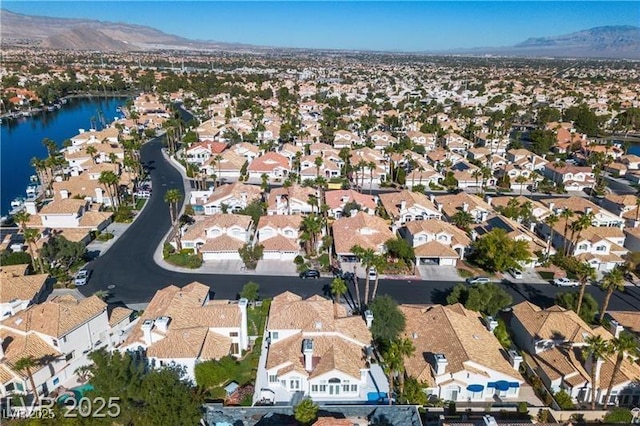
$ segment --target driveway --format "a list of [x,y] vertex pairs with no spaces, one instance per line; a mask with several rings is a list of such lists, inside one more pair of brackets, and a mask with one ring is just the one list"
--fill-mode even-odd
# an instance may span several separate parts
[[419,274],[422,279],[428,281],[440,281],[463,282],[464,280],[459,274],[456,267],[452,266],[426,265],[418,265],[417,268]]

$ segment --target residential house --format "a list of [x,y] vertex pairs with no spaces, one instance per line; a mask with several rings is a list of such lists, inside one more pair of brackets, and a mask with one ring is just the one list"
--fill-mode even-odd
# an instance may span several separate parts
[[268,152],[263,155],[256,158],[249,164],[248,169],[249,179],[260,180],[262,175],[266,175],[269,179],[283,179],[287,177],[290,171],[290,167],[289,160],[284,156],[275,152]]
[[185,150],[185,160],[189,163],[198,165],[202,165],[207,162],[210,158],[215,157],[223,152],[227,147],[227,143],[208,141],[206,141],[193,144]]
[[0,392],[2,396],[17,393],[32,392],[31,385],[25,372],[16,370],[14,366],[18,360],[28,354],[40,363],[31,370],[37,393],[44,396],[64,384],[75,383],[75,372],[78,367],[90,364],[87,354],[99,348],[112,348],[109,320],[106,303],[94,296],[79,300],[70,295],[55,297],[43,303],[31,306],[0,322],[0,338],[2,359],[0,363],[1,380]]
[[380,131],[374,131],[368,135],[370,139],[374,146],[374,149],[381,151],[391,145],[397,144],[398,140],[393,136],[389,133],[384,132]]
[[608,211],[623,218],[627,227],[636,227],[640,225],[640,199],[638,196],[630,194],[625,195],[607,194],[601,201],[601,206]]
[[220,300],[211,300],[209,296],[209,287],[195,281],[181,288],[173,285],[158,290],[119,349],[123,352],[135,352],[146,358],[151,367],[160,367],[172,365],[183,367],[187,378],[195,382],[194,368],[197,363],[218,359],[229,355],[240,358],[249,347],[249,334],[247,320],[247,298],[238,301]]
[[0,266],[0,318],[5,319],[25,309],[33,303],[40,299],[46,289],[45,285],[48,278],[48,274],[39,274],[27,275],[28,265],[23,264],[21,265],[4,265]]
[[471,141],[458,134],[454,133],[447,133],[442,139],[444,145],[452,152],[459,153],[463,153],[465,152],[474,145]]
[[352,132],[344,130],[337,130],[334,135],[333,147],[337,149],[345,148],[352,148],[354,144],[358,145],[363,143],[362,139],[356,134]]
[[416,263],[420,265],[434,265],[455,266],[458,259],[464,259],[466,252],[471,241],[464,231],[447,222],[439,220],[413,221],[406,223],[404,227],[398,231],[409,243],[414,249]]
[[241,175],[240,173],[244,165],[248,160],[244,157],[240,155],[235,151],[231,150],[227,150],[220,154],[212,156],[201,165],[201,170],[208,176],[215,176],[217,181],[223,182],[227,180],[233,181],[239,179]]
[[387,221],[379,217],[369,215],[361,211],[350,217],[341,217],[332,224],[332,228],[335,252],[342,262],[355,262],[356,258],[351,249],[357,245],[366,249],[371,249],[380,254],[385,252],[385,243],[390,239],[394,239],[395,235],[391,230]]
[[[318,192],[315,188],[309,187],[305,187],[295,184],[289,187],[280,187],[271,189],[267,202],[267,215],[291,215],[306,214],[320,211],[320,204],[318,196]],[[315,204],[313,200],[315,197]]]
[[250,216],[234,214],[219,214],[208,217],[195,217],[195,223],[185,230],[181,238],[183,249],[192,249],[194,253],[201,254],[203,260],[240,260],[241,258],[238,251],[244,244],[249,243],[252,235],[252,220]]
[[375,392],[376,399],[385,397],[389,391],[386,377],[379,364],[367,362],[367,356],[370,352],[372,338],[369,329],[373,319],[369,312],[367,323],[359,316],[348,316],[345,307],[341,305],[333,306],[332,301],[316,295],[305,299],[289,291],[273,297],[266,329],[268,343],[263,350],[267,352],[266,358],[262,358],[259,367],[254,401],[264,401],[290,405],[307,396],[318,402],[363,403],[371,400]]
[[487,196],[486,199],[487,203],[494,207],[495,210],[503,213],[511,207],[510,202],[514,204],[517,203],[519,209],[523,206],[528,204],[529,210],[532,220],[536,222],[540,222],[552,213],[549,208],[542,203],[536,200],[530,199],[521,195],[519,196],[507,196],[493,197]]
[[433,203],[429,197],[422,193],[413,192],[408,190],[404,190],[400,192],[380,193],[379,198],[387,213],[397,227],[401,226],[408,222],[415,220],[421,220],[442,219],[442,214]]
[[437,135],[430,133],[429,134],[418,131],[408,131],[406,135],[412,142],[416,145],[424,146],[426,151],[431,151],[437,148]]
[[592,225],[599,227],[615,227],[622,228],[624,225],[624,219],[617,215],[597,205],[585,198],[572,196],[567,198],[554,198],[540,199],[539,201],[555,214],[560,215],[564,209],[568,209],[574,212],[574,218],[581,214],[589,213],[593,214],[593,218]]
[[518,370],[523,358],[515,351],[506,352],[492,332],[498,324],[491,317],[484,322],[478,313],[465,308],[460,304],[446,306],[438,305],[427,306],[415,305],[401,305],[400,309],[406,319],[403,337],[410,340],[416,349],[414,353],[405,360],[406,373],[427,386],[425,391],[430,398],[448,401],[461,402],[509,401],[518,399],[524,381]]
[[493,210],[491,206],[481,198],[475,195],[462,192],[457,194],[452,194],[440,195],[435,197],[435,205],[449,221],[457,213],[460,211],[468,212],[474,219],[477,223],[484,222]]
[[562,184],[567,191],[581,191],[587,188],[592,188],[595,184],[595,176],[591,167],[589,166],[560,165],[556,163],[551,163],[546,165],[543,171],[544,176],[558,184]]
[[345,208],[350,207],[356,207],[348,212],[347,216],[354,216],[358,210],[374,216],[377,204],[377,197],[372,196],[349,189],[350,190],[333,190],[325,192],[325,202],[329,208],[328,212],[328,216],[337,219],[345,216]]
[[234,182],[236,183],[226,184],[220,186],[214,190],[192,192],[191,197],[190,204],[194,205],[195,212],[201,212],[207,215],[214,215],[225,211],[230,212],[237,212],[245,208],[253,202],[262,198],[262,191],[258,186],[248,185],[241,182]]
[[242,157],[243,157],[250,163],[256,158],[260,155],[260,149],[256,146],[246,142],[242,142],[234,145],[230,148]]
[[301,215],[268,215],[260,218],[257,228],[257,244],[263,245],[263,259],[268,260],[278,260],[293,261],[301,252],[300,247],[300,227],[303,219]]
[[[528,353],[528,364],[540,377],[547,388],[554,392],[565,390],[576,403],[587,403],[591,401],[591,379],[592,359],[586,354],[587,339],[591,336],[600,335],[606,342],[614,337],[611,333],[600,326],[593,328],[586,323],[574,312],[558,306],[543,309],[525,300],[512,308],[511,330],[516,343]],[[640,374],[640,365],[625,359],[613,385],[610,401],[622,405],[637,404],[640,399],[640,387],[636,385]],[[602,403],[612,378],[613,367],[615,363],[615,355],[607,355],[596,362],[596,402]]]
[[621,162],[630,170],[636,170],[640,169],[640,156],[630,154],[626,155],[623,155],[620,159]]

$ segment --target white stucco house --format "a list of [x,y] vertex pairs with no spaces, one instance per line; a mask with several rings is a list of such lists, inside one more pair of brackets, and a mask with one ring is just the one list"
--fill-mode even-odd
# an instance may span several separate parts
[[243,245],[250,242],[252,235],[252,220],[250,216],[235,214],[220,214],[207,217],[197,217],[195,223],[184,230],[181,239],[183,249],[192,249],[194,253],[201,254],[203,261],[214,260],[240,260],[241,258],[238,251]]

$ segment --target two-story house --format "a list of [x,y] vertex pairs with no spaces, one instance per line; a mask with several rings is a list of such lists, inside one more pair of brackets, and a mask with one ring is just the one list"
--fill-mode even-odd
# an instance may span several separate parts
[[560,165],[555,163],[551,163],[546,165],[543,171],[544,176],[550,179],[556,183],[564,185],[565,190],[570,191],[581,191],[586,188],[592,188],[595,184],[595,176],[591,167],[590,166],[586,166]]
[[245,184],[241,182],[221,185],[217,188],[206,191],[194,191],[191,193],[190,204],[194,205],[195,212],[201,212],[207,215],[213,215],[225,212],[237,212],[245,208],[254,201],[262,199],[262,191],[258,186]]
[[137,352],[146,359],[150,367],[161,367],[171,365],[183,366],[187,378],[195,382],[194,368],[197,363],[209,360],[217,360],[228,355],[240,358],[249,347],[249,338],[247,320],[247,298],[238,301],[220,300],[211,300],[209,296],[209,287],[196,281],[181,288],[173,285],[157,291],[126,339],[118,349],[123,352],[128,351]]
[[491,206],[481,198],[475,195],[462,192],[457,194],[452,194],[440,195],[435,197],[435,204],[439,211],[441,211],[449,221],[454,215],[460,211],[466,212],[470,214],[476,223],[484,222],[493,210]]
[[334,139],[333,144],[334,148],[339,149],[346,147],[348,148],[352,148],[354,144],[360,144],[364,141],[356,134],[352,132],[345,130],[337,130],[334,134]]
[[629,194],[625,195],[608,194],[601,200],[601,206],[605,209],[623,218],[627,227],[635,227],[640,226],[640,199],[638,196]]
[[256,158],[249,164],[248,169],[249,178],[255,180],[260,181],[262,175],[266,175],[269,179],[286,178],[290,171],[290,164],[288,159],[284,156],[275,152],[268,152]]
[[209,217],[196,217],[196,222],[186,230],[181,237],[183,249],[192,249],[194,253],[200,253],[203,260],[221,260],[225,259],[240,260],[240,256],[238,250],[245,244],[250,242],[252,231],[252,220],[250,216],[234,214],[220,214]]
[[38,394],[44,395],[64,384],[75,382],[75,370],[79,367],[91,363],[86,355],[97,348],[112,348],[111,331],[106,303],[95,296],[79,300],[70,295],[55,297],[41,304],[33,305],[0,322],[0,332],[2,359],[0,366],[2,373],[2,396],[14,393],[33,392],[24,371],[16,371],[14,364],[27,354],[40,364],[31,371]]
[[346,190],[333,190],[325,192],[325,202],[329,208],[327,216],[338,219],[344,216],[350,216],[355,215],[358,211],[362,211],[370,215],[374,215],[377,204],[377,197],[358,192],[351,189]]
[[[591,388],[596,386],[596,403],[602,403],[612,379],[613,368],[616,361],[614,355],[606,355],[593,365],[593,361],[586,351],[587,340],[590,336],[599,335],[607,342],[615,336],[601,326],[593,328],[586,323],[574,312],[558,306],[543,309],[529,302],[521,302],[512,308],[511,330],[517,345],[528,353],[534,364],[529,367],[534,368],[548,389],[554,392],[565,390],[576,403],[587,403],[591,401]],[[637,385],[637,381],[640,376],[640,365],[625,359],[613,384],[610,402],[624,405],[636,403],[640,400],[640,389]],[[591,368],[595,367],[596,384],[592,384]]]
[[348,316],[343,305],[333,306],[332,301],[316,295],[305,299],[289,291],[273,297],[266,329],[267,345],[263,349],[267,354],[258,367],[255,401],[268,401],[274,403],[294,404],[307,395],[317,402],[366,402],[386,398],[388,394],[388,382],[379,364],[367,362],[372,337],[369,328],[374,319],[369,311],[366,322],[359,316]]
[[431,398],[457,402],[479,402],[499,400],[517,400],[524,381],[518,370],[523,358],[515,351],[506,352],[492,332],[497,326],[497,322],[490,318],[484,323],[478,313],[464,308],[461,304],[447,305],[401,305],[400,309],[406,319],[403,337],[410,340],[416,349],[414,353],[404,361],[407,374],[426,384],[425,392]]
[[0,319],[5,319],[25,309],[40,298],[45,290],[45,284],[48,278],[48,274],[42,274],[26,275],[28,265],[23,264],[21,265],[6,265],[0,266]]
[[302,186],[295,184],[289,187],[283,187],[273,188],[270,192],[267,201],[267,215],[288,215],[307,214],[320,211],[320,205],[318,192],[315,188]]
[[361,211],[350,217],[343,217],[335,221],[332,225],[332,230],[336,255],[344,262],[354,262],[357,260],[351,249],[357,245],[366,249],[371,249],[380,255],[386,251],[385,244],[389,239],[394,239],[395,235],[391,230],[389,224],[383,219],[379,217],[369,215]]
[[381,193],[379,196],[381,202],[387,213],[393,221],[395,226],[399,227],[410,221],[417,220],[423,220],[442,219],[442,214],[426,194],[404,190],[400,192]]
[[202,165],[212,157],[214,157],[222,153],[227,147],[227,143],[217,142],[213,142],[208,140],[206,141],[193,144],[185,150],[185,160],[189,163],[198,165]]
[[471,241],[465,232],[449,223],[438,220],[430,220],[426,221],[413,221],[406,223],[404,227],[398,231],[409,243],[413,247],[417,264],[424,265],[442,265],[455,266],[458,259],[464,259],[465,254]]
[[257,228],[257,236],[258,244],[263,245],[263,259],[268,260],[284,260],[291,261],[300,254],[300,226],[302,222],[302,215],[268,215],[260,218]]

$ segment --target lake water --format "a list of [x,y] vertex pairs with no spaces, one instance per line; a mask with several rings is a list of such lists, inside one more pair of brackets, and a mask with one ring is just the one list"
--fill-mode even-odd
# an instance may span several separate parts
[[61,109],[50,112],[43,112],[36,116],[3,122],[1,126],[0,143],[0,212],[5,215],[10,209],[10,202],[17,197],[25,197],[25,190],[31,175],[35,175],[35,171],[30,164],[33,157],[45,158],[47,154],[46,150],[42,143],[43,138],[53,139],[61,148],[64,140],[72,137],[78,134],[81,128],[87,129],[91,128],[91,117],[98,118],[100,110],[107,124],[120,115],[116,108],[126,103],[126,98],[93,98],[71,98]]

